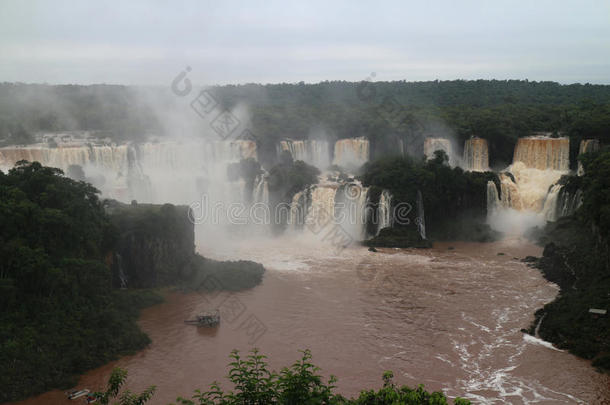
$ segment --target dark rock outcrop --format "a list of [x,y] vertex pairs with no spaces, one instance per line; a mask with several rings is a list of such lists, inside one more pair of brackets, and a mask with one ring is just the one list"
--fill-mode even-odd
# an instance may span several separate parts
[[115,203],[112,208],[108,210],[110,218],[118,236],[115,246],[112,264],[115,284],[121,284],[126,283],[128,287],[141,288],[156,287],[175,283],[181,278],[183,270],[192,261],[195,254],[194,249],[194,225],[189,219],[188,212],[189,208],[185,206],[141,204],[124,205]]
[[365,245],[371,247],[400,248],[432,248],[432,242],[426,239],[422,239],[419,232],[413,227],[396,227],[394,228],[383,228],[377,236],[364,242]]
[[195,253],[194,232],[194,225],[190,219],[189,208],[185,206],[142,204],[126,205],[114,201],[106,203],[106,209],[115,228],[117,237],[114,250],[110,256],[110,260],[113,271],[113,281],[116,286],[134,288],[148,288],[179,284],[190,289],[206,289],[238,290],[255,286],[261,282],[264,269],[262,265],[248,261],[236,261],[220,262],[205,258]]

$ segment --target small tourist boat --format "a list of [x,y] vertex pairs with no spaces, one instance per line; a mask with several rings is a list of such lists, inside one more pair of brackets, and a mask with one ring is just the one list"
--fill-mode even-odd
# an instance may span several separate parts
[[220,322],[220,314],[218,310],[212,311],[207,311],[197,315],[195,319],[187,320],[184,321],[185,323],[200,326],[208,327],[212,327],[217,326]]
[[91,390],[87,389],[81,389],[83,390],[79,390],[66,393],[68,399],[73,400],[77,399],[89,394]]

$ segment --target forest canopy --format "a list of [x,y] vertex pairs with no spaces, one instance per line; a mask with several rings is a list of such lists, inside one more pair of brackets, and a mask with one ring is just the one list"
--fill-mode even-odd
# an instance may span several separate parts
[[[586,138],[597,138],[606,144],[610,138],[610,86],[583,84],[562,85],[554,82],[540,82],[513,80],[456,80],[420,82],[353,82],[337,81],[312,84],[255,84],[214,86],[209,89],[222,107],[231,109],[239,105],[247,105],[249,112],[249,128],[257,139],[262,156],[274,154],[277,141],[282,138],[325,137],[331,139],[364,136],[370,139],[374,158],[395,152],[397,139],[402,140],[409,150],[419,152],[425,136],[446,136],[455,138],[459,143],[474,135],[489,139],[491,166],[508,165],[512,160],[513,148],[517,138],[536,132],[562,133],[571,137],[572,161],[575,161],[579,140]],[[169,86],[148,88],[107,85],[45,85],[0,83],[0,145],[32,142],[34,132],[46,131],[91,130],[118,140],[142,140],[152,135],[162,136],[184,134],[186,121],[194,121],[194,125],[187,128],[197,136],[209,130],[206,123],[201,120],[170,91]],[[172,124],[176,115],[180,116],[177,123]]]

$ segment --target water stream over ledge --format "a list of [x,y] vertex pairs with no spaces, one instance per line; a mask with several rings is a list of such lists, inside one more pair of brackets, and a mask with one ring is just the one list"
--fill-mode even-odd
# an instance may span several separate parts
[[[518,331],[530,325],[535,310],[555,297],[557,287],[543,279],[539,272],[515,259],[542,253],[540,248],[519,240],[484,244],[466,243],[437,244],[431,250],[405,250],[381,249],[377,254],[357,246],[337,253],[314,242],[292,241],[284,239],[281,244],[263,241],[225,252],[200,250],[205,255],[219,259],[250,259],[262,262],[268,270],[262,284],[251,290],[230,295],[169,294],[165,303],[143,311],[139,324],[151,337],[152,343],[147,349],[91,371],[82,376],[78,386],[96,390],[105,385],[112,367],[119,366],[129,369],[128,387],[133,391],[156,383],[158,390],[150,404],[168,404],[179,395],[189,397],[196,388],[206,389],[213,380],[224,381],[229,352],[234,348],[245,351],[252,347],[252,337],[243,322],[254,317],[264,325],[265,330],[255,343],[270,359],[271,366],[276,369],[290,364],[299,357],[298,349],[311,348],[315,362],[326,376],[338,375],[338,390],[346,396],[356,395],[360,389],[380,387],[383,370],[394,370],[396,383],[412,385],[422,383],[430,390],[442,390],[451,396],[465,396],[477,403],[538,403],[542,404],[575,403],[603,404],[610,398],[610,376],[597,373],[587,362]],[[218,330],[206,330],[183,324],[183,320],[210,306],[226,299],[233,299],[242,312],[232,320],[225,315]],[[19,404],[70,404],[61,391],[52,391]]]

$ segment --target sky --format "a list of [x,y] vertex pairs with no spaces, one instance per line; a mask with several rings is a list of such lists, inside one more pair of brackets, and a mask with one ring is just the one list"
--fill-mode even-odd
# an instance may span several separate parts
[[101,83],[140,85],[166,85],[188,66],[191,80],[198,85],[237,83],[319,82],[326,80],[360,81],[373,76],[375,80],[521,79],[610,84],[610,2],[606,0],[507,1],[503,0],[483,1],[330,1],[206,1],[72,0],[0,0],[0,82],[16,82],[61,84],[72,83],[82,84]]

